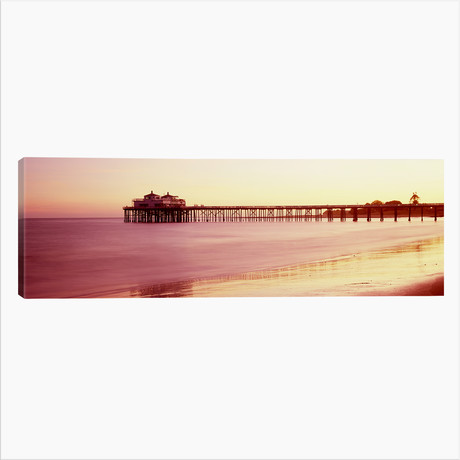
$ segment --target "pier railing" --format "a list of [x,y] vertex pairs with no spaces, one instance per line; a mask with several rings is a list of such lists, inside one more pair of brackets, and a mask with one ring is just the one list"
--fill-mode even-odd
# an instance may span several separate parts
[[389,218],[395,221],[403,217],[407,217],[409,221],[416,216],[422,220],[428,216],[437,221],[438,217],[444,217],[444,203],[421,203],[423,204],[361,205],[303,205],[281,206],[177,206],[146,208],[140,208],[129,206],[123,207],[125,222],[147,223],[184,222],[246,222],[317,221],[352,220],[356,222],[360,218],[364,218],[368,221],[375,219],[382,221]]

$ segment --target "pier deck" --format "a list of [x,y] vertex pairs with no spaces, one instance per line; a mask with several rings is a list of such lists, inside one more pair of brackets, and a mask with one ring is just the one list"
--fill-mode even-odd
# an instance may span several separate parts
[[436,221],[438,217],[444,217],[444,203],[424,203],[422,204],[378,205],[309,205],[279,206],[187,206],[144,208],[138,208],[130,206],[123,207],[124,213],[124,222],[147,223],[169,223],[174,222],[178,223],[197,222],[255,222],[304,221],[338,220],[343,221],[349,220],[358,221],[358,218],[366,218],[369,222],[373,218],[382,221],[389,217],[395,221],[402,217],[407,217],[409,222],[413,216],[418,218],[431,217]]

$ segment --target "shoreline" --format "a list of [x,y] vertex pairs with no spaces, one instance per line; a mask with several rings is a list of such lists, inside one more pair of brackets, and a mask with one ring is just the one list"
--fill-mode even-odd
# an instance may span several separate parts
[[[309,297],[322,296],[326,297],[351,296],[444,296],[444,272],[439,271],[443,257],[443,237],[436,237],[428,239],[389,247],[382,249],[304,263],[256,270],[220,276],[189,279],[134,287],[115,296],[134,297]],[[419,268],[419,273],[413,274],[413,264],[420,264],[421,256],[425,262]]]
[[[377,288],[368,292],[358,293],[359,292],[334,294],[333,293],[309,294],[273,295],[256,295],[252,296],[246,295],[232,294],[224,295],[216,293],[209,295],[202,294],[195,295],[191,294],[195,284],[200,284],[200,281],[190,281],[166,283],[110,295],[104,295],[100,298],[170,298],[185,297],[190,298],[195,297],[212,297],[216,298],[223,297],[354,297],[358,296],[363,297],[374,297],[378,296],[382,297],[405,296],[444,296],[444,274],[439,273],[435,275],[427,275],[424,280],[412,281],[405,284]],[[92,296],[82,296],[80,297],[95,298]]]

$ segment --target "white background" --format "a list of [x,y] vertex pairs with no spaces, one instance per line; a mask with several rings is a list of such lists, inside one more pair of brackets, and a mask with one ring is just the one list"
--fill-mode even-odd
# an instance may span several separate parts
[[[245,458],[347,458],[450,459],[459,457],[459,317],[459,216],[459,91],[459,3],[455,1],[297,1],[7,2],[2,2],[2,311],[2,459]],[[17,161],[24,156],[152,157],[211,158],[436,158],[445,160],[446,212],[446,295],[442,298],[251,299],[23,300],[17,294]]]

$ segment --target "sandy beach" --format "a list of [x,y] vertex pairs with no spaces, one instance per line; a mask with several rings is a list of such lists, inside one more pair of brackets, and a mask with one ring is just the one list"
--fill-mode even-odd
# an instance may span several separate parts
[[435,274],[433,275],[429,275],[425,277],[426,279],[406,285],[391,287],[375,291],[371,294],[364,294],[362,295],[385,296],[444,296],[444,274]]
[[439,296],[444,294],[443,258],[443,237],[438,237],[376,250],[307,263],[206,278],[196,278],[178,282],[154,284],[133,289],[129,292],[129,296],[142,297],[256,297],[328,296],[332,297],[343,296]]

